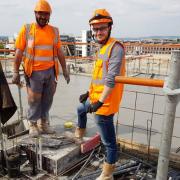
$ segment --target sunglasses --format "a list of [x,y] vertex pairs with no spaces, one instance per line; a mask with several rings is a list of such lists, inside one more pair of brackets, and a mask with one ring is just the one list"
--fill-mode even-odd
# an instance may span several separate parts
[[96,33],[99,31],[101,31],[101,32],[106,30],[109,26],[101,26],[103,27],[96,28],[92,28],[93,32],[97,32]]

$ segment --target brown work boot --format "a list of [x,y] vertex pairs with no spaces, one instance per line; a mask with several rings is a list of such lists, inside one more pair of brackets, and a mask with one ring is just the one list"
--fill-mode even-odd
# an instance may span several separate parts
[[41,120],[38,120],[37,126],[40,133],[43,134],[53,134],[56,132],[49,126],[49,122],[48,122],[45,120],[39,119]]
[[113,180],[114,179],[113,176],[113,172],[115,168],[115,165],[113,164],[109,164],[105,162],[104,161],[103,168],[101,175],[95,180]]
[[75,137],[80,139],[84,137],[83,136],[85,135],[86,128],[84,128],[76,127],[75,133]]
[[38,126],[37,128],[37,123],[35,122],[30,122],[29,120],[29,135],[33,138],[40,136],[39,135]]

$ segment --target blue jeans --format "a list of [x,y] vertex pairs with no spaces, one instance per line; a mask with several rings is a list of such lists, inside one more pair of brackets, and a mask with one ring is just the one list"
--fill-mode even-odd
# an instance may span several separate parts
[[[95,114],[95,118],[101,138],[102,142],[105,147],[106,151],[106,162],[110,164],[114,164],[116,162],[117,158],[117,150],[116,141],[115,130],[113,122],[113,118],[114,114],[107,116],[103,115],[99,115]],[[87,115],[86,111],[88,106],[90,105],[89,101],[88,99],[85,103],[81,103],[78,107],[77,109],[78,119],[78,127],[82,128],[86,128],[87,119]]]

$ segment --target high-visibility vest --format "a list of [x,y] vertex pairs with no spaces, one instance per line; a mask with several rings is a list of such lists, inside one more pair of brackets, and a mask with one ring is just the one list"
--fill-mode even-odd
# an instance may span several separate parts
[[[116,43],[119,43],[124,50],[124,47],[120,42],[113,38],[110,38],[106,44],[102,47],[101,48],[96,55],[97,55],[97,60],[96,58],[95,65],[93,71],[91,83],[89,90],[89,94],[90,102],[93,103],[98,101],[104,89],[105,78],[107,74],[108,68],[108,61],[111,55],[113,45]],[[103,106],[99,108],[96,112],[96,114],[103,115],[108,115],[115,114],[119,109],[119,105],[122,97],[124,84],[119,83],[115,83],[115,85],[112,91],[105,100]],[[120,71],[119,75],[125,75],[125,54],[123,58],[121,64]]]
[[[52,36],[50,37],[45,37],[41,40],[40,44],[36,44],[35,41],[36,37],[37,38],[35,34],[36,30],[36,24],[34,23],[30,24],[26,24],[25,26],[26,30],[25,37],[26,35],[26,49],[25,49],[23,61],[24,61],[24,70],[27,76],[28,75],[30,77],[32,73],[32,71],[40,70],[44,70],[46,69],[54,66],[56,79],[58,79],[59,71],[59,63],[57,55],[57,48],[56,46],[58,42],[58,37],[59,33],[57,28],[52,26],[48,26],[52,28],[52,32],[51,34],[53,33],[54,40],[47,43],[46,45],[47,38],[52,38]],[[43,64],[45,67],[41,69],[38,69],[35,67],[39,64]]]

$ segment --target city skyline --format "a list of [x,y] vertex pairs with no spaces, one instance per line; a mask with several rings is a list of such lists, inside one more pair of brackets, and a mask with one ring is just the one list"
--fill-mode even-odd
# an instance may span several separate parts
[[[85,29],[88,30],[89,28],[88,21],[91,16],[93,11],[98,8],[105,8],[109,11],[112,16],[114,21],[114,25],[112,31],[112,35],[116,37],[123,37],[121,38],[130,37],[157,36],[179,36],[180,23],[179,18],[180,20],[180,5],[179,0],[128,0],[124,1],[120,0],[100,0],[102,1],[94,0],[89,1],[81,0],[48,0],[52,7],[52,15],[50,20],[50,24],[57,26],[60,30],[60,34],[68,34],[72,35],[77,36],[81,34],[81,30]],[[32,0],[17,0],[9,1],[11,0],[0,1],[0,18],[1,22],[0,35],[7,35],[9,36],[19,32],[20,29],[23,24],[32,22],[35,20],[33,11],[36,1]]]

